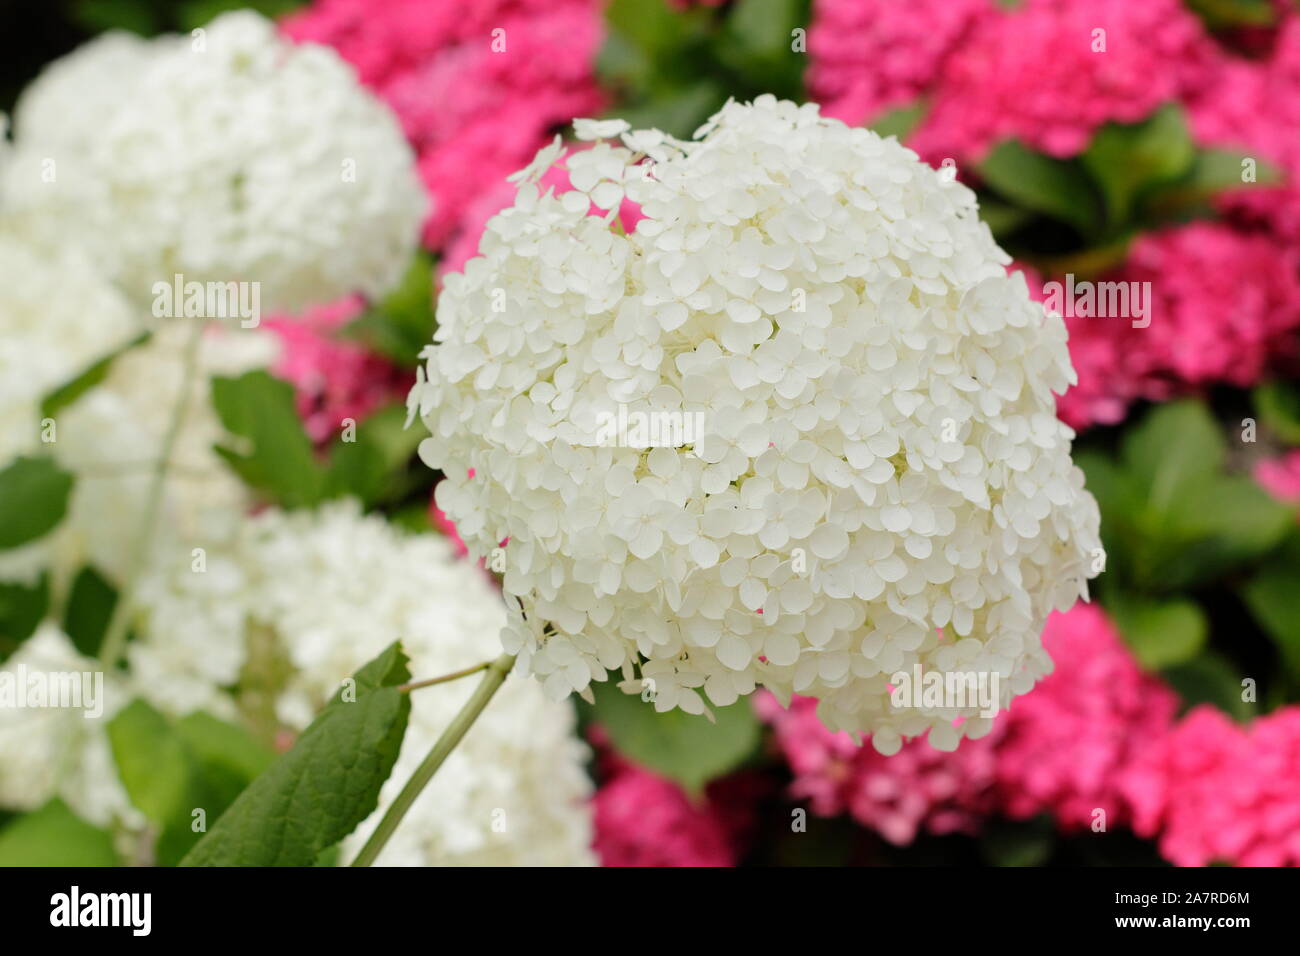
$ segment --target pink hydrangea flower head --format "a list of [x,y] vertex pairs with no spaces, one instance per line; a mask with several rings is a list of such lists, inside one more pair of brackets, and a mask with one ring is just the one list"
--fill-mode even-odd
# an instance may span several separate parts
[[790,794],[797,800],[807,800],[814,815],[831,816],[846,813],[894,845],[909,845],[922,831],[934,834],[975,833],[984,817],[994,808],[995,761],[994,748],[1000,732],[996,726],[988,736],[964,740],[954,753],[937,751],[923,738],[911,739],[893,756],[883,756],[870,743],[858,744],[846,733],[829,731],[816,717],[816,700],[796,696],[788,709],[765,691],[754,698],[759,716],[773,727],[776,742],[794,777]]
[[279,356],[272,370],[276,375],[294,385],[298,412],[310,437],[317,443],[324,443],[337,435],[347,419],[358,422],[383,405],[400,400],[410,387],[413,377],[356,343],[336,338],[337,329],[362,312],[364,305],[359,297],[352,297],[312,309],[297,318],[272,317],[264,324],[276,333],[282,343]]
[[1065,830],[1091,825],[1095,809],[1105,810],[1107,826],[1126,819],[1128,809],[1119,792],[1120,772],[1171,726],[1178,706],[1176,695],[1158,679],[1143,673],[1104,613],[1094,605],[1078,605],[1064,614],[1054,613],[1049,619],[1043,638],[1056,670],[1029,693],[1013,700],[1009,712],[999,719],[1002,734],[997,745],[997,789],[1003,812],[1020,819],[1049,810]]
[[604,732],[596,727],[590,737],[601,750],[601,775],[604,779],[593,798],[594,847],[604,866],[734,867],[756,820],[755,806],[765,790],[762,780],[746,771],[710,783],[701,797],[692,799],[680,786],[614,753]]
[[1151,114],[1159,105],[1194,93],[1207,83],[1220,56],[1198,19],[1178,0],[1030,0],[997,16],[981,18],[944,62],[929,114],[908,143],[934,164],[947,156],[962,161],[980,160],[997,141],[1013,137],[1033,148],[1060,158],[1082,153],[1097,128],[1108,121],[1135,122]]
[[1217,862],[1248,866],[1300,865],[1300,706],[1290,706],[1253,722],[1248,728],[1236,724],[1214,708],[1204,705],[1197,707],[1125,774],[1122,788],[1134,809],[1133,828],[1141,837],[1157,837],[1161,854],[1178,866],[1202,866]]
[[1228,192],[1221,200],[1223,210],[1247,222],[1262,223],[1290,243],[1300,243],[1300,12],[1292,8],[1283,17],[1270,58],[1262,63],[1240,60],[1227,60],[1216,74],[1215,81],[1189,103],[1190,122],[1197,142],[1205,146],[1240,150],[1259,161],[1273,165],[1287,180],[1279,186],[1251,185]]
[[1136,399],[1163,400],[1214,383],[1249,387],[1271,370],[1295,359],[1300,325],[1300,248],[1280,247],[1271,236],[1242,232],[1222,223],[1198,222],[1142,236],[1135,242],[1125,266],[1102,279],[1128,283],[1149,283],[1148,326],[1135,328],[1131,317],[1085,317],[1066,315],[1071,358],[1079,381],[1057,404],[1060,417],[1076,428],[1119,421],[1128,405]]
[[1256,482],[1278,501],[1292,505],[1300,505],[1300,449],[1293,449],[1276,458],[1261,460],[1256,465],[1252,474]]
[[466,215],[483,193],[496,189],[508,174],[527,164],[552,131],[579,116],[594,115],[604,103],[591,67],[603,37],[601,0],[489,0],[468,5],[408,0],[320,0],[285,21],[285,30],[296,39],[329,44],[357,68],[361,79],[394,109],[419,157],[419,169],[434,201],[423,235],[427,246],[438,249],[461,233]]
[[868,123],[889,110],[912,102],[934,83],[949,55],[960,46],[976,22],[999,14],[993,0],[820,0],[814,4],[808,42],[809,63],[806,79],[811,98],[822,105],[822,113],[855,125]]

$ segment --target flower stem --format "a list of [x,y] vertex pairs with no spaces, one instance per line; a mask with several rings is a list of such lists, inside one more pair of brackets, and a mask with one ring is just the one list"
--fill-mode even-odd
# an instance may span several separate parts
[[378,825],[354,860],[352,866],[370,866],[379,855],[411,806],[445,760],[459,743],[500,687],[515,663],[515,655],[503,654],[485,667],[486,672],[474,692],[441,736],[383,816]]
[[205,322],[197,318],[193,323],[184,347],[180,386],[157,458],[154,462],[152,477],[145,502],[141,528],[128,562],[124,578],[99,653],[100,662],[106,671],[113,670],[123,654],[128,630],[136,583],[150,553],[164,495],[164,487],[175,445],[183,425],[194,389],[192,379],[197,368],[200,344]]
[[404,693],[408,693],[414,690],[449,682],[487,669],[492,666],[492,661],[486,661],[476,665],[436,677],[400,685],[397,690]]

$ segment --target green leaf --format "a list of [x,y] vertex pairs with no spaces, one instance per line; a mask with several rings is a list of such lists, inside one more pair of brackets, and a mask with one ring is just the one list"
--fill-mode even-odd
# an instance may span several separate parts
[[161,28],[157,12],[148,0],[75,0],[71,9],[71,19],[80,25],[96,32],[118,29],[127,30],[146,37],[156,34]]
[[51,531],[65,516],[74,478],[49,458],[18,457],[0,472],[0,550],[14,548],[39,538]]
[[714,112],[724,104],[726,95],[722,87],[710,80],[701,80],[687,87],[674,89],[641,105],[620,110],[619,115],[635,128],[657,128],[677,137],[688,138]]
[[902,142],[913,131],[923,118],[928,107],[924,100],[918,100],[912,103],[899,106],[885,112],[875,120],[868,124],[869,128],[882,137],[887,138],[892,135]]
[[1015,140],[1006,140],[997,145],[976,168],[982,179],[1004,197],[1029,209],[1055,218],[1072,226],[1084,236],[1093,236],[1099,231],[1098,200],[1087,175],[1076,162],[1055,159],[1032,151]]
[[979,201],[979,214],[981,219],[986,222],[996,238],[1002,241],[1033,219],[1033,215],[1030,211],[1000,201],[990,196],[982,196]]
[[1164,585],[1169,588],[1186,587],[1215,577],[1232,568],[1261,558],[1282,540],[1294,522],[1294,514],[1289,508],[1273,499],[1251,479],[1238,474],[1190,483],[1183,488],[1180,495],[1172,502],[1162,526],[1165,530],[1170,557]]
[[737,0],[729,9],[724,29],[712,49],[718,59],[750,84],[780,97],[799,97],[802,90],[802,74],[807,62],[807,54],[793,50],[794,29],[805,26],[808,21],[807,3],[802,0]]
[[420,427],[405,428],[406,412],[404,405],[395,403],[377,411],[356,425],[353,441],[344,441],[342,434],[331,448],[328,492],[332,495],[349,494],[359,498],[367,507],[402,497],[410,489],[411,477],[407,467],[425,433]]
[[1109,608],[1122,635],[1144,669],[1155,670],[1186,663],[1196,656],[1204,646],[1208,635],[1208,624],[1202,611],[1195,602],[1183,599],[1159,601],[1127,595],[1112,601]]
[[0,831],[0,867],[111,867],[120,864],[110,834],[78,818],[62,801],[56,799],[37,810],[19,817]]
[[238,439],[238,447],[216,446],[216,450],[247,483],[269,495],[278,503],[288,508],[313,506],[323,500],[325,488],[324,470],[315,459],[312,445],[296,413],[292,386],[262,370],[254,370],[235,378],[216,377],[212,382],[213,404],[224,427]]
[[1216,30],[1255,26],[1269,26],[1276,22],[1277,15],[1269,0],[1187,0],[1187,6],[1203,20],[1209,29]]
[[116,359],[128,350],[132,349],[148,340],[150,333],[143,333],[110,354],[105,356],[91,365],[71,380],[47,394],[42,403],[40,413],[43,418],[52,418],[75,401],[90,389],[103,382]]
[[120,778],[134,805],[152,822],[165,826],[187,817],[195,805],[192,799],[191,782],[195,771],[184,743],[174,732],[167,718],[143,700],[137,699],[118,712],[108,724],[108,734]]
[[232,804],[242,790],[274,762],[275,753],[259,742],[245,729],[200,711],[186,715],[175,723],[175,732],[202,768],[205,778],[205,786],[215,794],[215,806],[219,808],[217,816]]
[[369,308],[340,331],[343,336],[360,341],[370,350],[386,357],[405,368],[418,365],[419,352],[432,341],[435,328],[434,313],[434,266],[432,258],[422,251],[415,256],[398,287],[380,303]]
[[[1284,178],[1278,168],[1245,151],[1237,149],[1198,149],[1190,173],[1174,182],[1153,188],[1142,204],[1148,225],[1171,220],[1182,221],[1214,215],[1214,201],[1220,194],[1230,191],[1277,185]],[[1254,165],[1254,181],[1243,181],[1244,163],[1248,158]]]
[[1087,450],[1075,456],[1102,511],[1102,534],[1110,565],[1106,588],[1123,587],[1147,594],[1169,594],[1203,583],[1235,568],[1261,559],[1283,539],[1294,518],[1290,509],[1270,498],[1256,483],[1240,475],[1225,474],[1226,444],[1218,425],[1199,402],[1187,401],[1158,406],[1123,436],[1119,463]]
[[1300,532],[1293,532],[1281,549],[1247,581],[1241,592],[1247,607],[1277,648],[1290,673],[1300,677]]
[[661,713],[656,711],[653,703],[643,701],[640,696],[624,693],[611,684],[595,685],[595,719],[609,734],[619,752],[634,761],[676,782],[692,794],[699,794],[707,783],[739,767],[756,750],[760,737],[759,724],[748,701],[742,699],[727,707],[713,708],[716,724],[702,716],[693,716],[676,709]]
[[1181,489],[1204,477],[1216,475],[1222,468],[1226,455],[1226,443],[1216,422],[1202,403],[1191,400],[1158,405],[1134,428],[1126,433],[1122,447],[1122,459],[1135,480],[1144,488],[1159,510],[1175,498]]
[[107,729],[119,776],[134,805],[161,830],[155,853],[161,865],[175,865],[203,834],[195,831],[196,811],[201,810],[207,827],[217,821],[245,787],[271,762],[273,755],[242,729],[201,713],[192,714],[175,723],[142,700],[136,700],[115,715]]
[[1300,445],[1300,389],[1291,383],[1278,381],[1261,385],[1255,388],[1253,394],[1254,404],[1261,421],[1283,441],[1292,445]]
[[301,5],[302,0],[187,0],[179,6],[178,19],[180,28],[187,32],[196,28],[205,27],[220,14],[237,9],[252,9],[269,19],[278,19]]
[[336,696],[283,756],[256,779],[180,864],[191,866],[312,866],[321,853],[351,833],[377,806],[379,791],[397,759],[409,715],[410,699],[396,687],[411,678],[406,658],[396,642],[355,674],[355,701]]
[[48,611],[50,600],[49,575],[44,572],[34,584],[15,582],[0,582],[0,662],[5,659],[33,634]]
[[1102,542],[1106,552],[1106,570],[1109,578],[1130,581],[1146,550],[1144,532],[1141,527],[1142,498],[1128,474],[1108,458],[1095,452],[1081,451],[1074,456],[1075,463],[1084,471],[1086,488],[1097,500],[1102,517],[1101,526]]
[[1144,121],[1129,125],[1110,123],[1099,128],[1080,160],[1098,184],[1105,201],[1108,222],[1113,230],[1129,221],[1137,199],[1142,193],[1177,180],[1191,171],[1195,158],[1195,149],[1186,121],[1180,108],[1172,104],[1162,107]]
[[1054,850],[1056,829],[1050,817],[1043,815],[1024,821],[992,820],[985,828],[980,837],[981,854],[990,865],[1001,867],[1033,867],[1043,865]]
[[63,628],[79,652],[88,658],[97,656],[119,595],[117,591],[94,567],[87,565],[80,570],[74,580],[64,613]]
[[1185,712],[1200,704],[1210,704],[1239,720],[1245,720],[1250,716],[1252,707],[1242,699],[1241,672],[1224,657],[1208,649],[1195,657],[1180,664],[1162,670],[1161,676],[1179,696],[1181,712]]

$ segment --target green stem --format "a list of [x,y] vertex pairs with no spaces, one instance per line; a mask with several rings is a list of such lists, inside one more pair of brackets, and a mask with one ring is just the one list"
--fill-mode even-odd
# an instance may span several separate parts
[[115,668],[124,651],[137,580],[150,554],[157,524],[160,516],[165,483],[175,445],[182,428],[194,389],[193,378],[197,368],[200,343],[205,322],[195,318],[185,343],[179,392],[154,467],[147,495],[141,529],[128,563],[119,593],[99,653],[99,658],[105,670],[110,671]]
[[479,664],[436,677],[400,685],[397,690],[404,693],[408,693],[414,690],[449,682],[462,678],[487,669],[492,666],[492,661],[486,661]]
[[515,655],[503,654],[486,667],[486,672],[474,692],[438,740],[391,805],[351,865],[355,867],[372,865],[414,802],[442,764],[459,743],[500,687],[515,663]]

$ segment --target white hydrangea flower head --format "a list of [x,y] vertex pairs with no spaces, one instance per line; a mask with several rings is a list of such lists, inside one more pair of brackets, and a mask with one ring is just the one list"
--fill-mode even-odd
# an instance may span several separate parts
[[[222,15],[192,36],[161,38],[141,47],[121,38],[93,43],[53,65],[20,102],[15,115],[17,154],[6,177],[5,196],[12,213],[81,234],[121,287],[139,302],[153,299],[153,285],[181,273],[187,281],[260,282],[261,307],[267,311],[292,311],[358,291],[375,298],[397,283],[415,247],[427,202],[414,167],[414,158],[391,111],[361,87],[352,68],[328,47],[290,44],[269,21],[247,10]],[[106,102],[91,92],[99,78],[115,94]],[[48,182],[48,158],[56,158],[57,179]]]
[[[143,612],[127,656],[140,687],[161,707],[176,707],[179,688],[229,685],[244,665],[250,634],[274,641],[288,664],[288,678],[276,697],[279,717],[286,725],[303,729],[353,672],[400,638],[416,679],[437,676],[490,660],[500,653],[498,635],[506,620],[501,598],[479,567],[456,557],[445,537],[402,533],[379,516],[363,516],[355,501],[339,501],[312,512],[271,509],[244,523],[229,552],[209,555],[207,573],[192,574],[187,550],[156,568],[141,588]],[[586,748],[575,736],[572,708],[547,699],[535,682],[516,676],[509,679],[412,808],[377,861],[382,865],[591,865]],[[379,810],[344,843],[345,859],[355,854],[410,775],[464,703],[478,681],[474,677],[413,692],[410,722],[396,767],[382,791]]]
[[[31,811],[58,796],[80,817],[97,825],[142,826],[144,818],[131,804],[117,774],[107,734],[108,721],[130,698],[118,677],[106,673],[102,687],[103,707],[101,715],[88,718],[84,710],[66,707],[0,707],[0,806],[14,811]],[[100,663],[82,656],[56,624],[46,622],[0,665],[0,673],[8,672],[7,680],[16,681],[19,674],[103,672]]]
[[162,47],[131,32],[113,30],[101,34],[80,47],[73,53],[53,61],[24,90],[12,117],[15,133],[26,139],[67,150],[68,159],[89,152],[96,131],[101,128],[104,118],[131,100],[152,56]]
[[[1083,596],[1099,546],[1097,508],[1069,454],[1073,432],[1055,418],[1055,396],[1073,382],[1063,321],[1035,303],[982,222],[971,190],[928,167],[897,142],[765,95],[750,105],[730,102],[687,143],[653,131],[623,132],[620,145],[601,142],[566,159],[575,192],[556,197],[525,176],[513,206],[494,218],[463,274],[448,276],[438,304],[439,331],[409,402],[432,433],[420,446],[423,460],[446,473],[436,497],[477,558],[507,539],[504,590],[515,600],[505,644],[557,699],[619,670],[629,691],[652,679],[657,709],[723,707],[760,686],[817,697],[827,726],[868,734],[883,753],[928,730],[930,743],[945,750],[991,726],[975,708],[893,707],[888,681],[899,670],[998,672],[1003,708],[1051,668],[1039,638],[1046,616]],[[634,431],[611,442],[608,424],[621,411],[680,428],[702,419],[700,433],[652,443]],[[639,204],[645,218],[625,237],[613,218],[623,196]]]

